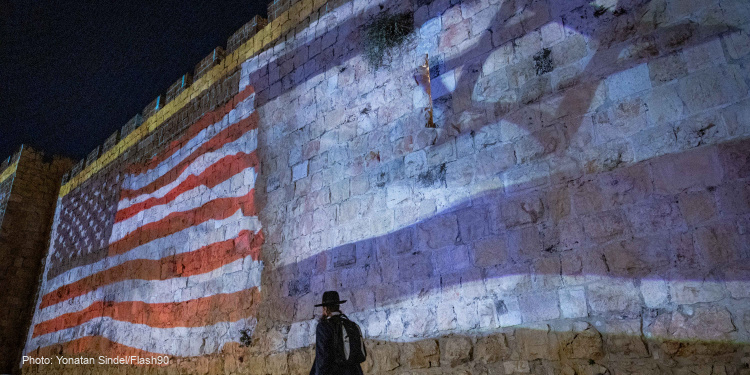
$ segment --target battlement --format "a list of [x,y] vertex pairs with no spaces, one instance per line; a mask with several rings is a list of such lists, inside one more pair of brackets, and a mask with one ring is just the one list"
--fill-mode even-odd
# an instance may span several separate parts
[[[345,0],[275,0],[268,4],[269,20],[256,15],[227,39],[226,48],[217,47],[196,65],[193,73],[186,73],[168,88],[164,94],[158,96],[135,116],[77,163],[63,177],[60,195],[65,194],[108,164],[124,152],[152,133],[174,115],[184,108],[191,100],[195,100],[220,81],[239,69],[239,64],[282,42],[342,4]],[[167,135],[161,134],[159,138],[163,144],[175,134]]]

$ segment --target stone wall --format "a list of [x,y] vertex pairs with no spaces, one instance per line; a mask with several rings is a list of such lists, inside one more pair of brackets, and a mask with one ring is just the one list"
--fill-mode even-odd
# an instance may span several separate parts
[[[263,266],[251,345],[240,347],[235,326],[222,347],[199,345],[216,332],[194,337],[200,355],[178,355],[156,372],[307,374],[312,361],[316,311],[313,307],[325,290],[337,289],[348,301],[343,310],[363,327],[371,356],[363,366],[369,374],[596,374],[665,373],[748,374],[750,363],[749,226],[750,85],[750,5],[745,1],[491,1],[487,0],[390,2],[357,0],[324,4],[315,1],[275,2],[284,12],[245,44],[256,46],[232,79],[240,93],[252,88],[257,119],[259,166],[255,203],[265,239],[260,256]],[[80,230],[96,225],[103,238],[73,238],[68,245],[51,248],[48,276],[59,276],[59,265],[70,271],[111,255],[110,236],[118,192],[92,212],[106,212],[106,218],[81,223]],[[413,12],[415,33],[375,70],[363,58],[363,25],[380,12]],[[159,139],[180,139],[184,124],[167,131],[152,122],[143,138],[125,150],[139,150],[86,179],[58,203],[96,195],[89,187],[109,180],[119,190],[125,168],[166,150]],[[107,332],[98,331],[73,345],[27,346],[28,353],[81,355],[126,350],[100,338]],[[87,367],[27,366],[25,372],[84,371]],[[97,371],[138,371],[141,367],[101,367]],[[425,55],[429,58],[429,91],[423,76]],[[425,127],[431,111],[438,128]],[[100,255],[83,260],[81,250]],[[154,338],[136,344],[153,347]],[[220,317],[232,314],[217,307]]]
[[[349,302],[342,306],[372,340],[369,373],[605,373],[670,373],[746,371],[748,359],[747,238],[748,203],[747,176],[748,148],[748,3],[736,2],[635,1],[631,2],[474,1],[347,2],[279,48],[244,64],[242,81],[257,90],[265,194],[261,219],[267,232],[261,315],[277,318],[260,320],[246,373],[308,373],[318,302],[323,291],[337,289]],[[414,12],[416,30],[412,39],[393,53],[386,65],[373,72],[362,57],[363,25],[378,12]],[[436,130],[426,128],[424,87],[415,80],[428,53]]]
[[14,365],[20,358],[25,335],[30,323],[34,298],[38,285],[41,263],[47,248],[56,195],[58,191],[63,173],[73,165],[70,160],[56,157],[48,160],[40,153],[26,146],[13,159],[13,164],[7,167],[15,169],[0,185],[5,199],[0,199],[4,214],[0,219],[0,257],[3,261],[0,265],[0,284],[4,291],[0,297],[0,336],[0,373],[18,373]]

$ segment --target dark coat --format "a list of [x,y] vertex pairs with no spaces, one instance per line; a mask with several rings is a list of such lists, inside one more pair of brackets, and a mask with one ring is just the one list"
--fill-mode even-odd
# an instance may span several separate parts
[[322,319],[317,323],[316,334],[316,353],[314,362],[309,375],[363,375],[360,365],[351,365],[344,367],[336,365],[335,358],[333,338],[334,332],[334,326],[330,319]]

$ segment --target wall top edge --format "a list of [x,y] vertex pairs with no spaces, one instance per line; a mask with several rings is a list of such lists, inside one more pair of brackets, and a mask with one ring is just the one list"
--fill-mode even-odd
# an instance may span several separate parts
[[[138,143],[152,133],[191,101],[234,70],[240,67],[243,62],[257,55],[262,51],[275,44],[285,35],[296,28],[297,22],[288,22],[295,17],[290,16],[299,13],[299,8],[307,4],[313,4],[316,0],[302,0],[293,4],[281,14],[288,14],[288,17],[279,17],[269,21],[252,36],[213,67],[206,73],[196,79],[179,94],[160,108],[132,132],[118,141],[116,145],[101,154],[93,162],[89,163],[78,173],[61,186],[59,197],[63,197],[115,160],[128,149]],[[326,6],[324,1],[320,9]]]

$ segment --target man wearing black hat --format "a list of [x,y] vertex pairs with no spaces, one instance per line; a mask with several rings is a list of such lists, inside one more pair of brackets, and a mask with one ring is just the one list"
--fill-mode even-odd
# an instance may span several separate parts
[[[314,306],[316,307],[323,306],[323,314],[316,328],[316,355],[310,375],[364,375],[359,364],[343,363],[335,357],[341,355],[335,351],[334,337],[334,333],[341,330],[339,319],[346,319],[339,309],[339,305],[346,302],[346,300],[339,300],[339,296],[337,291],[325,291],[322,297],[322,303]],[[338,323],[340,328],[335,327]]]

